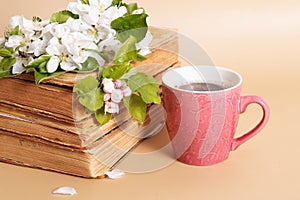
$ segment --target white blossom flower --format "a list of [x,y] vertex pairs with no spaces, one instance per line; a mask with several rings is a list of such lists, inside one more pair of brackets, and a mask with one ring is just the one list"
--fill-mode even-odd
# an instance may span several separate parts
[[14,29],[15,27],[19,26],[20,31],[26,36],[24,37],[30,37],[34,35],[39,35],[42,33],[40,33],[46,25],[50,23],[50,21],[48,20],[44,20],[40,21],[36,20],[35,21],[27,19],[22,16],[15,16],[10,19],[10,26],[9,24],[10,29]]
[[89,0],[89,4],[92,6],[97,6],[97,7],[100,12],[104,12],[109,6],[111,6],[113,0]]
[[97,10],[92,9],[90,5],[86,4],[82,4],[80,0],[76,1],[78,2],[70,2],[68,5],[67,9],[71,11],[72,13],[80,15],[80,16],[84,22],[85,21],[88,25],[94,25],[97,23],[98,17],[98,12],[94,12]]
[[110,38],[102,41],[98,44],[99,50],[99,51],[107,53],[112,52],[115,54],[117,52],[121,45],[121,42],[114,37],[112,37]]
[[126,86],[122,88],[122,93],[124,97],[128,97],[131,96],[132,92],[132,90],[127,86]]
[[80,1],[82,0],[77,0],[77,2],[70,2],[67,9],[71,11],[72,13],[80,15],[83,21],[84,21],[89,25],[96,25],[99,19],[100,14],[104,12],[107,8],[111,6],[112,2],[112,0],[89,0],[89,4],[84,4]]
[[77,32],[74,32],[61,38],[62,43],[65,47],[69,53],[71,57],[74,62],[79,64],[84,63],[87,59],[88,57],[92,57],[96,59],[99,65],[103,65],[105,61],[104,60],[100,55],[94,52],[95,51],[99,51],[98,47],[93,41],[90,37],[88,37],[81,33]]
[[35,34],[34,29],[33,21],[27,19],[22,16],[14,16],[10,19],[10,23],[9,25],[10,29],[14,29],[15,27],[19,26],[19,28],[22,32],[25,35],[29,36],[33,36]]
[[42,31],[42,36],[41,36],[43,41],[46,43],[47,43],[52,39],[53,35],[52,36],[51,31],[52,27],[56,24],[50,23],[52,24],[49,24],[46,26],[45,27]]
[[13,65],[12,70],[12,74],[19,74],[25,71],[25,68],[22,66],[25,66],[29,64],[33,59],[31,57],[29,58],[24,58],[21,56],[17,55],[15,56],[16,60],[16,63]]
[[119,7],[117,6],[114,6],[110,7],[101,14],[99,18],[98,25],[110,25],[111,22],[116,19],[123,16],[127,13],[127,8],[124,6]]
[[113,79],[104,78],[102,82],[103,86],[104,86],[103,89],[105,93],[112,93],[114,89],[115,89],[114,84],[112,80]]
[[97,37],[98,35],[97,40],[98,38],[100,42],[104,40],[111,39],[111,38],[115,38],[116,34],[116,31],[109,26],[111,25],[99,25],[96,27],[97,33]]
[[81,19],[80,18],[78,19],[69,18],[67,22],[66,21],[66,25],[70,28],[71,32],[77,32],[82,34],[86,36],[87,37],[89,37],[91,41],[97,42],[99,41],[97,31],[94,27],[90,26]]
[[11,18],[10,23],[10,28],[13,29],[18,26],[22,34],[23,35],[13,35],[9,36],[8,40],[5,44],[6,47],[10,47],[15,49],[18,48],[18,50],[25,53],[32,54],[37,57],[44,53],[45,53],[46,44],[42,39],[42,30],[47,23],[48,25],[49,21],[48,20],[39,22],[40,21],[35,21],[29,20],[21,16],[15,16]]
[[23,36],[17,35],[13,35],[11,36],[10,36],[5,44],[6,47],[10,47],[14,49],[19,48],[18,50],[22,52],[25,52],[29,54],[33,54],[32,53],[37,57],[44,53],[45,53],[46,44],[41,39],[34,37],[30,37],[30,38]]
[[78,19],[74,19],[70,18],[66,23],[71,28],[71,32],[77,32],[82,34],[86,37],[87,37],[92,41],[96,43],[98,43],[99,42],[101,38],[100,37],[97,29],[93,26],[91,26],[89,25],[80,18]]
[[32,53],[37,57],[45,53],[46,53],[46,47],[47,47],[45,42],[41,39],[36,39],[35,41],[34,39],[28,47],[27,53],[28,51],[28,53]]
[[96,44],[95,44],[88,39],[82,34],[77,32],[72,32],[74,33],[71,33],[62,37],[61,40],[62,45],[65,47],[69,54],[70,53],[74,58],[75,62],[80,63],[84,62],[87,58],[87,56],[84,56],[81,52],[83,48],[83,46],[90,46],[91,49],[97,48]]
[[[68,55],[67,49],[60,43],[60,42],[58,38],[54,37],[50,40],[50,42],[46,50],[49,55],[52,56],[50,60],[53,59],[50,63],[47,64],[47,70],[50,70],[49,73],[53,73],[54,71],[52,70],[57,70],[59,66],[64,70],[67,71],[71,71],[77,68],[78,66],[75,62],[74,64],[72,60]],[[59,62],[56,61],[60,60],[59,61]]]
[[48,19],[46,20],[39,21],[37,20],[33,21],[34,31],[39,32],[41,32],[44,28],[46,26],[49,24],[50,24],[50,20]]
[[116,89],[112,91],[111,98],[112,102],[116,103],[120,103],[123,98],[123,94],[121,89]]
[[6,47],[14,48],[14,49],[18,47],[23,44],[25,44],[25,38],[22,36],[17,35],[13,35],[9,37],[7,42],[5,44]]
[[69,59],[67,58],[69,57],[64,57],[66,58],[63,58],[60,64],[60,68],[64,70],[65,71],[71,71],[77,69],[75,68],[79,68],[79,65],[78,64],[73,62]]
[[112,6],[114,7],[111,7],[106,10],[99,16],[96,28],[98,31],[98,33],[99,37],[102,41],[107,39],[114,38],[116,34],[116,30],[112,29],[110,25],[112,21],[126,14],[127,12],[127,10],[125,6],[121,6],[119,9],[117,6]]
[[23,66],[24,59],[22,59],[16,58],[16,62],[13,66],[12,69],[12,74],[19,74],[23,72],[24,70],[25,72],[25,70]]
[[56,55],[57,56],[63,53],[67,53],[63,45],[60,43],[59,38],[55,37],[53,37],[49,42],[49,43],[46,49],[47,53],[52,56]]
[[[97,60],[99,65],[103,65],[104,61],[102,57],[98,54],[92,52],[100,52],[99,48],[97,44],[102,38],[101,34],[99,34],[95,27],[90,26],[80,19],[74,19],[70,18],[66,23],[66,25],[70,27],[71,31],[72,32],[68,35],[62,37],[62,43],[69,43],[66,41],[68,41],[72,43],[73,47],[77,45],[77,46],[81,48],[78,49],[76,46],[77,51],[76,55],[77,55],[81,54],[82,56],[87,55],[96,59]],[[68,50],[72,56],[74,52],[69,49]],[[73,44],[72,40],[76,41]],[[78,60],[74,60],[75,63]],[[89,50],[93,50],[94,51],[89,51]]]
[[[89,31],[92,27],[86,25],[80,20],[69,19],[66,23],[62,24],[58,24],[56,23],[48,25],[45,29],[44,34],[46,38],[45,40],[49,40],[46,50],[47,53],[52,56],[57,56],[60,60],[59,64],[61,68],[66,71],[71,71],[77,68],[80,69],[82,68],[81,64],[85,62],[90,56],[96,59],[99,65],[103,65],[105,61],[99,54],[94,52],[99,52],[99,48],[94,41],[95,37]],[[54,70],[55,68],[58,69],[58,66],[50,65],[49,69]],[[80,25],[84,29],[80,30],[74,26]],[[57,58],[52,64],[57,64]]]
[[53,37],[62,38],[64,36],[68,35],[71,31],[68,23],[60,24],[54,23],[49,26],[50,28],[50,33],[51,33]]
[[119,113],[119,105],[117,103],[111,102],[105,102],[105,114],[108,113],[114,114],[115,113]]

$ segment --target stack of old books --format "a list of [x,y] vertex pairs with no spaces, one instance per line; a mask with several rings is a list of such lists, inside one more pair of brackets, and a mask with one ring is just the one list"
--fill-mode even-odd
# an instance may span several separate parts
[[[135,121],[130,118],[129,114],[123,112],[103,126],[98,125],[93,116],[86,112],[83,106],[78,103],[77,96],[72,92],[74,84],[80,79],[88,75],[84,74],[78,74],[68,73],[64,75],[45,81],[39,85],[35,85],[32,74],[24,74],[17,77],[0,79],[0,161],[18,165],[49,170],[83,177],[94,178],[103,177],[105,172],[111,169],[123,159],[129,151],[133,149],[142,139],[161,129],[159,128],[164,125],[164,120],[159,109],[155,107],[151,110],[152,114],[145,123],[144,127],[138,126]],[[148,55],[146,61],[134,64],[139,70],[154,76],[159,82],[163,72],[176,64],[178,59],[177,54],[178,45],[176,33],[166,29],[150,28],[153,35],[153,41],[151,45],[152,53]]]

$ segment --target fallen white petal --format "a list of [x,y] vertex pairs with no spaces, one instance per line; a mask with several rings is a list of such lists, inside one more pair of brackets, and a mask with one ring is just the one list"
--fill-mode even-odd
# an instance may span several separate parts
[[60,187],[52,191],[52,194],[69,195],[73,195],[77,194],[77,192],[74,188],[65,186],[61,187]]
[[104,173],[111,179],[118,179],[122,178],[125,174],[124,172],[118,169],[114,169],[114,170],[106,172]]

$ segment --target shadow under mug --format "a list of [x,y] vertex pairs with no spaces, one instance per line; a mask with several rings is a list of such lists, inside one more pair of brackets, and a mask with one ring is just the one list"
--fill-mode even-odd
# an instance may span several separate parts
[[[192,165],[212,165],[223,161],[228,158],[230,151],[236,150],[239,146],[261,131],[268,121],[270,112],[269,106],[261,97],[255,96],[241,96],[242,82],[242,77],[237,73],[231,70],[225,68],[212,66],[187,66],[169,70],[164,74],[162,79],[163,83],[162,91],[163,105],[166,111],[167,117],[166,123],[176,159],[184,163]],[[263,111],[263,117],[256,127],[247,133],[238,138],[234,138],[235,133],[238,122],[239,114],[244,113],[248,105],[254,103],[260,105]],[[184,89],[180,89],[182,85],[192,84],[190,83],[207,83],[224,85],[224,88],[219,90],[197,91]]]

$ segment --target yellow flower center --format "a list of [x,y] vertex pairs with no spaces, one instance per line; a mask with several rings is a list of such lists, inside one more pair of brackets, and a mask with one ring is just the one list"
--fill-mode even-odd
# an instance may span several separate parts
[[35,22],[34,20],[34,25],[37,26],[39,26],[39,22],[36,20]]
[[65,55],[63,54],[59,56],[59,59],[63,62],[67,62],[67,59],[68,55]]
[[95,29],[89,29],[89,33],[92,35],[96,35],[97,34],[97,30]]
[[104,12],[106,8],[104,4],[99,5],[99,8],[97,8],[101,11],[99,12]]

